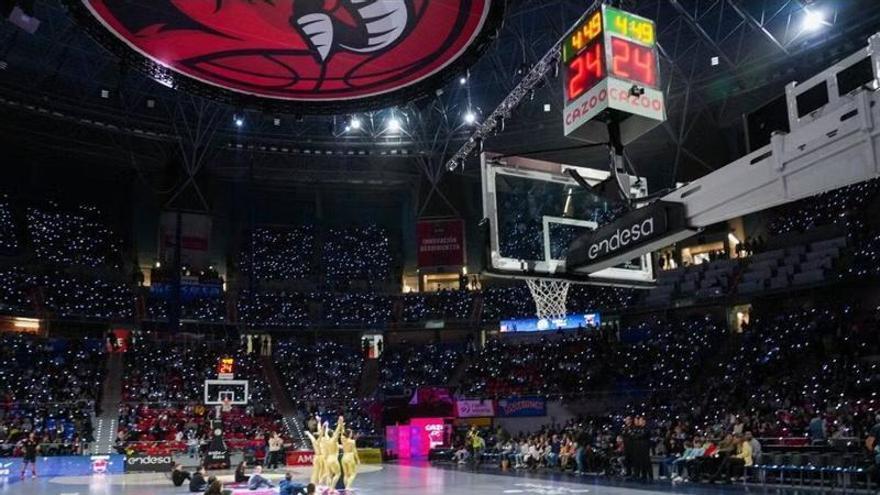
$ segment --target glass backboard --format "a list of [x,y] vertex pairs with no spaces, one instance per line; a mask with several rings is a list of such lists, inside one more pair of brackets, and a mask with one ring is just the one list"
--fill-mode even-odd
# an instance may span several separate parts
[[[523,278],[565,278],[576,282],[615,285],[637,285],[653,282],[653,275],[650,254],[643,255],[623,264],[593,273],[585,271],[566,272],[565,255],[569,246],[577,237],[615,219],[623,210],[623,205],[610,203],[603,197],[582,187],[566,172],[573,168],[593,187],[611,176],[608,171],[519,157],[513,157],[484,153],[481,156],[484,217],[489,220],[490,250],[487,271],[489,275]],[[642,178],[631,177],[632,188],[631,193],[635,198],[647,196],[647,182]]]

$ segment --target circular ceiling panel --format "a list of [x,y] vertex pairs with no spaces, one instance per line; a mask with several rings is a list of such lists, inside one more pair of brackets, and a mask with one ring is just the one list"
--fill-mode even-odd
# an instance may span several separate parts
[[307,113],[365,109],[401,103],[430,92],[473,63],[486,48],[502,17],[502,0],[70,0],[75,15],[102,44],[162,82],[184,90],[238,104],[259,106]]

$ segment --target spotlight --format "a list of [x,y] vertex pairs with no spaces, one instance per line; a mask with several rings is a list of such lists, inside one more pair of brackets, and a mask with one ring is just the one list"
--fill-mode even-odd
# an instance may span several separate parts
[[464,85],[467,83],[467,79],[465,76],[461,76],[459,80],[460,85]]
[[824,16],[821,12],[817,11],[813,11],[805,8],[804,13],[802,24],[803,29],[807,31],[814,31],[819,29],[825,25],[825,20]]
[[551,104],[547,103],[546,102],[543,106],[543,111],[546,112],[550,112],[551,110]]
[[100,90],[100,94],[101,98],[106,99],[108,99],[110,94],[109,90],[105,89]]
[[392,116],[387,123],[387,129],[390,131],[395,132],[400,131],[401,127],[401,123],[396,117]]
[[464,120],[466,124],[471,125],[475,123],[476,121],[476,116],[473,112],[469,110],[464,116]]
[[235,116],[234,119],[234,123],[236,127],[242,127],[244,124],[244,120],[243,118],[239,116]]
[[346,125],[344,129],[344,133],[345,131],[346,133],[351,131],[351,127],[350,125]]
[[277,127],[278,125],[279,127],[281,123],[281,119],[279,118],[274,118],[273,121],[273,125]]
[[361,122],[357,117],[353,117],[350,121],[350,125],[351,129],[358,130],[361,128]]

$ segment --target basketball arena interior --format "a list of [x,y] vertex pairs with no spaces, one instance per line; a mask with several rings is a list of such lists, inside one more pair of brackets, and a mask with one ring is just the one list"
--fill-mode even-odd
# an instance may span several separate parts
[[879,493],[880,467],[880,1],[864,0],[0,0],[0,495],[336,495],[593,494]]

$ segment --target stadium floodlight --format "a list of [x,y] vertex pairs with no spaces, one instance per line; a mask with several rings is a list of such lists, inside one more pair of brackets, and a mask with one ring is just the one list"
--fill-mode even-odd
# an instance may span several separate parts
[[465,76],[461,76],[459,80],[460,85],[465,85],[467,82],[467,77]]
[[476,120],[476,116],[473,111],[469,110],[465,113],[464,118],[464,122],[469,125],[475,124]]
[[359,118],[355,117],[352,117],[350,121],[349,126],[351,129],[358,130],[360,129],[362,124]]
[[236,115],[235,117],[234,115],[234,122],[235,126],[240,128],[241,127],[244,125],[244,119],[240,116]]
[[805,8],[804,11],[804,15],[802,23],[802,28],[806,31],[815,31],[826,25],[824,14],[817,10],[812,10]]
[[399,119],[395,116],[393,116],[388,120],[387,125],[387,129],[392,132],[397,132],[401,130],[401,123]]

